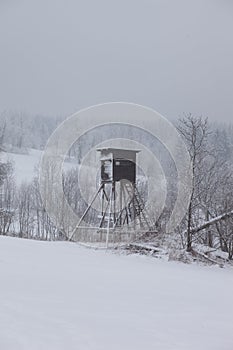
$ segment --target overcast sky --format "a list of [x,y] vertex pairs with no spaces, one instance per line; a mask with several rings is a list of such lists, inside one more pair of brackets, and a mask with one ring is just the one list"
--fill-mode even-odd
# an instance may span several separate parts
[[55,115],[68,115],[84,107],[107,101],[129,101],[149,106],[170,118],[176,118],[186,112],[207,116],[211,120],[233,121],[233,0],[91,0],[0,0],[0,112],[8,110]]

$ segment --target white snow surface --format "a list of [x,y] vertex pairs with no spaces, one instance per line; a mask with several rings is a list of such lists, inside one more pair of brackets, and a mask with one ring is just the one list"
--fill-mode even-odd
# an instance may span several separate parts
[[14,170],[16,183],[20,184],[23,182],[30,182],[36,174],[36,168],[38,167],[42,153],[42,151],[31,149],[29,149],[27,154],[13,153],[8,153],[6,152],[2,153],[1,157],[3,161],[9,161],[13,163]]
[[0,350],[101,350],[139,350],[233,350],[233,305],[232,301],[233,289],[233,272],[231,268],[205,267],[164,261],[147,257],[118,255],[103,251],[96,251],[81,247],[76,244],[65,242],[40,242],[0,236]]
[[[36,175],[38,174],[38,170],[41,158],[43,154],[43,151],[38,150],[34,149],[28,149],[26,154],[15,153],[3,152],[1,155],[1,159],[4,163],[4,161],[9,161],[13,164],[16,183],[19,185],[24,182],[31,182]],[[78,165],[74,162],[70,162],[66,161],[65,163],[64,161],[64,170],[68,170]]]

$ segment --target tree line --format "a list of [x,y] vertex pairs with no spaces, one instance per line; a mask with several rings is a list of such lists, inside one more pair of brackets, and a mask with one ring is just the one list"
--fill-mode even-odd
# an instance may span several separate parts
[[[207,119],[187,114],[175,122],[175,126],[186,144],[190,157],[192,168],[192,177],[191,194],[187,212],[179,227],[174,229],[172,236],[177,243],[177,247],[185,249],[190,252],[195,244],[202,244],[212,248],[218,248],[228,253],[229,260],[233,258],[233,215],[231,215],[233,208],[233,125],[209,124]],[[35,177],[31,183],[23,183],[17,187],[14,180],[14,171],[12,165],[0,163],[0,212],[0,234],[43,240],[51,240],[66,239],[66,229],[69,223],[64,223],[63,231],[57,228],[56,223],[52,222],[43,207],[40,195],[38,177]],[[85,203],[81,200],[78,185],[77,168],[64,173],[63,182],[64,191],[68,201],[74,210],[80,214],[85,210]],[[106,127],[105,133],[99,130],[99,135],[81,139],[73,148],[72,152],[78,163],[88,147],[92,147],[106,133],[111,134],[111,130]],[[174,169],[166,165],[171,183],[171,189],[169,193],[169,199],[163,213],[156,224],[162,232],[169,217],[172,209],[170,204],[174,202],[175,193],[172,182]],[[34,131],[40,135],[36,139],[35,148],[43,148],[47,138],[58,121],[47,121],[46,134],[43,118],[39,123],[40,131]],[[17,133],[17,126],[13,134],[17,134],[15,146],[20,147],[28,147],[33,145],[28,141],[23,141],[26,131],[21,124],[21,133]],[[7,123],[1,118],[0,139],[3,148],[6,138],[9,133]],[[15,124],[20,125],[22,119],[17,116]],[[28,117],[28,122],[32,127],[33,122]],[[153,218],[153,208],[150,208],[151,215]],[[115,128],[113,134],[117,135],[117,129]],[[24,118],[22,123],[26,123]]]

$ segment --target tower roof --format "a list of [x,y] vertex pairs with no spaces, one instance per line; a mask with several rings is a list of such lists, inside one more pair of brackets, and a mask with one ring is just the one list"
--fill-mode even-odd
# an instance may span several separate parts
[[105,147],[103,148],[99,148],[96,150],[104,153],[122,153],[127,152],[125,153],[130,152],[139,153],[141,150],[130,149],[116,148],[109,147]]

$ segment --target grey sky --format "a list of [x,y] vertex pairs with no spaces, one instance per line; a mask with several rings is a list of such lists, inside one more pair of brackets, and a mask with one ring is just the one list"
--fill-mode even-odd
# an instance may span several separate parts
[[110,101],[128,101],[150,106],[169,118],[174,118],[186,112],[207,116],[212,120],[233,121],[233,1],[229,0],[103,0],[36,0],[0,0],[0,111],[9,110],[25,111],[31,113],[68,115],[84,107],[98,103]]

